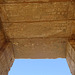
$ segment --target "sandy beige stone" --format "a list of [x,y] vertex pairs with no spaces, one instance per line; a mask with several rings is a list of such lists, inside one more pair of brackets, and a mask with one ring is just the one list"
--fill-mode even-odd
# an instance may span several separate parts
[[40,37],[61,37],[59,38],[64,37],[66,38],[71,36],[71,24],[68,24],[68,21],[53,21],[51,22],[41,22],[27,23],[12,23],[14,24],[8,23],[6,24],[5,22],[3,25],[4,29],[9,37],[12,38],[25,38]]
[[3,49],[0,50],[0,74],[3,75],[8,75],[8,70],[9,72],[10,68],[12,65],[14,61],[14,57],[13,50],[11,43],[6,43],[6,44]]
[[[12,65],[14,61],[14,58],[30,58],[34,59],[42,58],[46,59],[47,58],[51,59],[60,58],[66,58],[71,71],[72,75],[75,75],[75,20],[75,2],[72,2],[75,0],[0,0],[0,15],[3,26],[3,28],[2,30],[0,25],[0,33],[0,75],[7,75],[9,70]],[[8,38],[6,39],[4,41],[4,38]],[[10,40],[11,42],[11,43],[9,42]],[[72,41],[67,41],[70,40]]]
[[31,3],[19,4],[9,4],[1,5],[1,10],[2,8],[3,12],[4,10],[8,18],[8,20],[3,19],[2,21],[5,22],[18,22],[33,21],[45,21],[49,20],[47,21],[54,20],[66,20],[68,17],[68,13],[67,15],[68,11],[67,8],[68,10],[68,6],[69,2],[51,2],[49,3],[33,3],[35,4]]
[[75,21],[73,21],[72,25],[72,29],[71,30],[72,34],[75,34]]
[[5,49],[4,51],[5,55],[8,65],[9,69],[11,67],[14,61],[14,55],[12,43],[8,43],[8,44]]
[[[75,48],[74,47],[75,45],[72,43],[73,41],[72,42],[71,41],[70,42],[69,41],[67,45],[66,57],[70,70],[71,71],[72,75],[75,75]],[[74,42],[75,42],[75,41]]]
[[2,31],[0,29],[0,49],[2,47],[5,41],[4,36]]
[[53,1],[54,2],[59,1],[63,2],[64,1],[73,1],[71,0],[3,0],[5,1],[1,0],[0,1],[0,3],[8,3],[21,2],[49,2]]
[[40,59],[45,58],[50,58],[48,59],[55,58],[59,58],[57,57],[61,58],[59,57],[64,58],[65,58],[65,54],[66,44],[66,40],[64,39],[61,40],[61,38],[34,38],[30,39],[11,39],[12,43],[13,41],[14,48],[15,58],[30,58],[35,59],[39,58],[37,59],[42,58]]
[[6,73],[8,73],[9,69],[8,71],[8,66],[6,58],[3,52],[0,52],[0,70],[1,68],[0,73],[1,75],[5,75],[3,74],[8,75],[4,73],[8,72]]

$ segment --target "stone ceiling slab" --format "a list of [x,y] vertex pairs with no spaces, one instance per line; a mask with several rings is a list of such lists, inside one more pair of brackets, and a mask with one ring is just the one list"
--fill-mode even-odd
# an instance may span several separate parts
[[3,23],[3,26],[6,33],[9,37],[10,38],[25,38],[40,37],[58,37],[62,38],[62,37],[66,38],[71,36],[71,23],[70,25],[68,21],[52,21],[50,22],[40,22],[26,23]]
[[6,15],[8,20],[6,20],[2,18],[2,22],[17,22],[32,21],[43,21],[58,20],[64,20],[68,19],[68,12],[69,2],[51,2],[49,3],[33,3],[35,4],[31,3],[19,4],[6,4],[0,5],[1,7],[2,10],[3,8],[3,12],[1,12],[6,14],[4,15]]
[[26,58],[38,59],[41,58],[39,59],[46,58],[50,58],[48,59],[55,58],[65,58],[66,54],[65,56],[66,51],[65,53],[66,49],[66,39],[56,38],[34,38],[30,39],[11,39],[11,40],[13,43],[14,50],[15,58],[22,58],[26,59],[24,58],[28,59]]
[[68,14],[68,19],[73,20],[75,19],[75,2],[71,2],[70,4],[69,2]]

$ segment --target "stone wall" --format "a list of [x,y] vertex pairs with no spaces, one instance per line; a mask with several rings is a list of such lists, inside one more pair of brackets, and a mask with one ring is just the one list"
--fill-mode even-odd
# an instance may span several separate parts
[[3,30],[2,24],[0,19],[0,75],[8,75],[8,70],[9,72],[10,68],[12,65],[14,61],[14,57],[12,44],[9,42],[8,41]]
[[[75,75],[75,40],[75,2],[71,2],[75,0],[0,0],[0,15],[2,23],[0,21],[0,75],[7,75],[9,70],[12,65],[13,61],[14,63],[14,58],[60,58],[66,58],[69,66],[72,73],[72,75]],[[70,37],[72,38],[68,43],[67,42]],[[67,51],[66,49],[67,46]],[[72,40],[73,38],[74,40]]]
[[71,75],[75,75],[75,40],[70,40],[67,44],[67,45],[66,58],[71,72],[73,74]]
[[3,30],[3,28],[0,21],[0,49],[1,49],[5,42],[5,36]]
[[53,59],[58,58],[66,58],[66,53],[65,55],[66,51],[65,53],[66,49],[66,41],[63,37],[63,39],[59,38],[30,38],[32,39],[28,38],[30,39],[19,39],[21,40],[17,39],[12,39],[11,41],[13,42],[13,46],[15,51],[14,52],[16,60],[18,58],[24,58],[28,59],[26,58],[39,59],[44,59],[49,58],[47,59],[51,59],[55,58]]
[[14,58],[12,45],[9,41],[8,43],[6,43],[2,49],[0,51],[0,75],[8,75],[8,70],[9,72],[10,68],[12,65],[14,61]]

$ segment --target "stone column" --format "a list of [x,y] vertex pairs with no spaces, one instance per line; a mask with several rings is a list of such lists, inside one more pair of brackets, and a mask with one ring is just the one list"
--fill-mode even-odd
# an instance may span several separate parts
[[66,58],[71,72],[73,74],[71,75],[75,75],[75,40],[70,40],[67,44],[67,45]]

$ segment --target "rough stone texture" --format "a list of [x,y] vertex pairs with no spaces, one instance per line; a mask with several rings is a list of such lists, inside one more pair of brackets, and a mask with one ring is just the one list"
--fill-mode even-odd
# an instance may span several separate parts
[[1,48],[5,42],[4,35],[1,29],[0,30],[0,50]]
[[73,21],[71,32],[71,33],[75,35],[75,21]]
[[0,49],[3,47],[6,41],[5,33],[4,33],[1,21],[1,18],[0,20]]
[[74,10],[74,5],[72,5],[72,2],[50,2],[48,3],[32,3],[16,4],[18,3],[14,4],[15,3],[11,4],[10,3],[8,4],[2,4],[1,7],[1,17],[3,24],[3,28],[4,26],[5,31],[7,34],[9,38],[25,38],[40,37],[65,37],[63,38],[71,37],[71,36],[73,33],[72,34],[71,30],[73,27],[73,31],[75,27],[71,24],[74,24],[71,22],[74,22],[69,19],[73,19],[74,12],[73,8]]
[[0,3],[13,3],[18,2],[16,3],[23,2],[53,2],[60,1],[58,2],[65,1],[74,1],[72,0],[0,0]]
[[67,46],[66,57],[70,70],[72,74],[73,75],[75,75],[75,40],[72,40],[68,42]]
[[0,75],[7,75],[8,73],[8,67],[4,53],[5,52],[1,52],[0,50]]
[[[71,9],[70,9],[73,13],[72,19],[75,20],[75,2],[72,2],[70,7]],[[73,8],[71,8],[71,7],[72,7]]]
[[70,5],[69,3],[69,10],[68,8],[69,14],[68,12],[69,16],[68,14],[69,18],[70,19],[75,20],[75,0],[73,3],[72,1]]
[[[70,10],[68,12],[69,5],[72,3],[68,2],[51,2],[49,3],[30,3],[20,4],[22,3],[18,4],[4,4],[0,5],[2,10],[4,10],[1,12],[6,14],[4,15],[2,15],[2,20],[4,22],[18,22],[33,21],[43,21],[58,20],[64,20],[68,19],[68,14]],[[4,17],[3,19],[3,16],[7,16],[7,17],[6,21]]]
[[12,23],[14,24],[8,23],[4,23],[3,25],[6,32],[10,38],[25,38],[40,37],[61,37],[59,38],[65,37],[66,38],[71,36],[71,24],[67,21],[53,21],[51,22],[41,22],[27,23]]
[[9,72],[10,68],[12,65],[14,61],[14,57],[12,45],[11,43],[6,43],[3,48],[3,49],[0,50],[0,75],[8,75],[8,70]]
[[45,58],[59,58],[57,57],[62,58],[60,57],[65,58],[66,44],[66,40],[65,39],[57,38],[33,38],[31,39],[14,39],[10,40],[12,41],[14,45],[14,48],[15,52],[14,50],[15,56],[15,58],[31,58],[33,59],[42,58],[40,59]]
[[[3,28],[4,29],[0,30],[0,65],[0,75],[7,75],[8,72],[14,60],[14,57],[15,55],[15,58],[67,58],[68,63],[71,71],[72,73],[72,75],[75,75],[75,43],[71,40],[75,40],[75,2],[72,2],[75,0],[0,0],[0,16],[2,21],[3,27]],[[11,41],[12,42],[6,45],[4,44],[5,40],[7,41]],[[72,42],[68,42],[68,45],[67,42],[69,38]],[[14,56],[13,55],[13,49],[14,51]],[[11,47],[13,44],[13,48]],[[4,38],[8,37],[7,38],[7,39]],[[66,51],[67,48],[67,53]],[[1,26],[0,28],[1,29]],[[5,34],[7,35],[4,35]],[[2,68],[4,69],[1,69]]]

